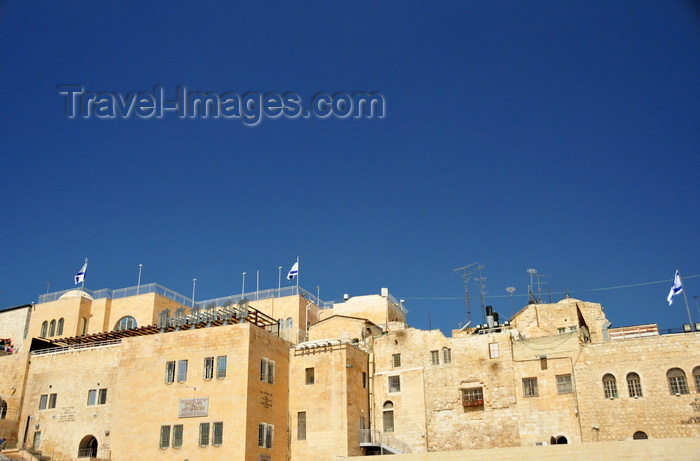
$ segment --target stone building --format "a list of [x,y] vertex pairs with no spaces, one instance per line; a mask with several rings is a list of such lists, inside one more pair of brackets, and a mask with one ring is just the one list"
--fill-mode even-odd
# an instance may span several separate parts
[[556,445],[643,439],[688,439],[700,436],[700,333],[660,334],[654,325],[613,329],[601,305],[568,298],[553,304],[530,304],[506,321],[489,309],[488,323],[455,331],[448,337],[438,330],[419,330],[406,324],[406,308],[384,289],[377,295],[347,297],[343,302],[327,303],[300,287],[269,290],[197,302],[158,285],[152,284],[120,290],[77,290],[41,295],[39,302],[0,311],[0,339],[6,344],[0,354],[0,438],[7,440],[5,452],[18,457],[37,451],[56,460],[108,459],[115,460],[307,460],[398,453],[424,454]]

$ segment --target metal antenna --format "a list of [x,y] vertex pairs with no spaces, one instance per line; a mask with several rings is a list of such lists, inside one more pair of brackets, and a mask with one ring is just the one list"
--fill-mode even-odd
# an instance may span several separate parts
[[487,292],[484,291],[484,286],[483,281],[486,280],[486,277],[482,277],[481,273],[481,269],[486,266],[481,265],[476,268],[478,273],[478,277],[474,279],[479,283],[480,293],[481,304],[482,316],[482,320],[485,324],[486,320],[485,309],[485,300],[484,296]]
[[463,271],[462,277],[464,281],[465,297],[465,301],[467,317],[467,323],[471,322],[471,313],[468,286],[469,277],[471,273],[466,271],[468,268],[479,263],[477,262],[469,265],[454,269],[453,273],[454,272]]
[[507,287],[506,290],[510,295],[512,307],[512,316],[514,316],[515,312],[514,302],[513,298],[513,294],[516,290],[516,288],[511,286],[509,287]]

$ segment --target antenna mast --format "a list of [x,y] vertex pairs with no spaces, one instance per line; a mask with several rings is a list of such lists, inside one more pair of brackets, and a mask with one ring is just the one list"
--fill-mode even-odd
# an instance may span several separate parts
[[467,271],[468,268],[479,263],[477,262],[469,265],[454,269],[453,273],[454,272],[462,271],[462,275],[460,276],[464,279],[465,300],[467,319],[467,324],[471,323],[471,312],[469,295],[468,286],[469,277],[472,273]]
[[478,273],[478,277],[474,279],[479,283],[482,315],[482,320],[486,323],[485,306],[485,300],[484,296],[487,292],[484,291],[484,287],[483,281],[486,280],[486,277],[482,277],[481,273],[481,269],[485,267],[484,265],[479,265],[476,269]]

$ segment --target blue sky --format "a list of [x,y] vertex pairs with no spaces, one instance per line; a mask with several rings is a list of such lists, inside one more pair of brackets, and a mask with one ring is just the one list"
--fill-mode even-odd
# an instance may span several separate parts
[[[156,282],[187,295],[196,277],[198,300],[239,293],[244,270],[251,290],[258,269],[262,288],[277,287],[278,265],[287,270],[299,255],[301,285],[328,300],[378,292],[382,286],[406,301],[410,325],[450,330],[466,320],[462,280],[453,269],[479,261],[489,304],[508,316],[513,311],[505,287],[515,286],[516,309],[527,303],[528,267],[537,269],[556,302],[568,288],[573,297],[602,303],[614,326],[656,322],[666,329],[689,321],[682,297],[669,308],[665,300],[675,268],[680,266],[694,321],[700,321],[693,296],[700,295],[698,252],[700,157],[700,10],[692,1],[306,2],[195,3],[191,2],[24,2],[0,1],[0,209],[0,308],[36,301],[40,293],[68,289],[86,257],[90,258],[86,289],[117,288],[136,285],[139,264],[144,264],[142,282]],[[316,93],[379,92],[386,100],[383,119],[297,118],[264,119],[253,128],[231,119],[178,118],[173,112],[161,118],[67,118],[59,85],[77,84],[94,93],[152,92],[157,84],[173,97],[178,86],[216,93],[298,93],[306,106]],[[478,286],[469,284],[474,323],[481,322]],[[636,284],[641,286],[593,291],[588,290]]]

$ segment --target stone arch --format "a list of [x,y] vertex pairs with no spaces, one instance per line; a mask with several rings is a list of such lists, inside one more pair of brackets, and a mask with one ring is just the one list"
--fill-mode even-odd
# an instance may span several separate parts
[[79,449],[78,458],[97,458],[98,443],[97,439],[92,435],[86,435],[81,441],[79,445]]

